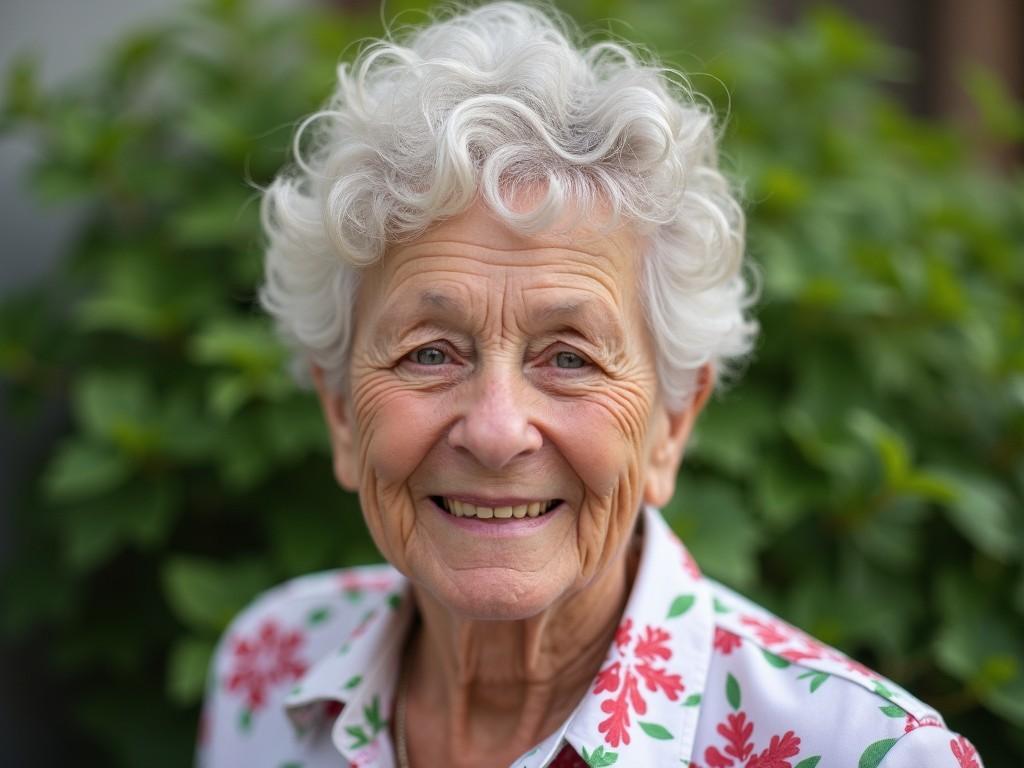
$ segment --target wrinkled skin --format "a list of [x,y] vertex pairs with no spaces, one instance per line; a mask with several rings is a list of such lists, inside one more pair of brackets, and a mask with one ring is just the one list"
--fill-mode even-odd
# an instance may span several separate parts
[[[711,370],[701,371],[699,390],[684,411],[670,412],[659,397],[653,345],[643,318],[636,277],[642,242],[629,226],[608,233],[586,225],[532,237],[515,233],[478,203],[459,216],[436,225],[414,241],[394,248],[364,274],[358,298],[348,398],[325,391],[319,371],[313,370],[333,442],[335,474],[343,487],[358,491],[369,532],[385,558],[412,580],[423,626],[411,641],[403,667],[409,676],[409,741],[411,754],[432,754],[429,765],[504,765],[555,729],[575,706],[601,662],[628,594],[635,561],[627,552],[641,503],[663,506],[673,494],[676,473],[690,429],[711,388]],[[459,495],[565,500],[565,504],[536,532],[516,538],[485,538],[457,526],[429,497]]]

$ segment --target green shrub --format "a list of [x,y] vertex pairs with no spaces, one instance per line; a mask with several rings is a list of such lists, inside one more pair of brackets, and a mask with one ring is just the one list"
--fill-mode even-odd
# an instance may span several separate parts
[[[865,660],[941,708],[995,766],[1024,758],[1024,355],[1024,182],[981,172],[954,131],[908,117],[879,84],[905,71],[905,60],[837,12],[819,10],[788,32],[767,26],[736,0],[633,2],[578,0],[565,5],[578,19],[628,19],[612,31],[644,41],[684,71],[725,117],[727,167],[742,185],[750,214],[750,253],[763,274],[762,340],[744,378],[712,403],[700,424],[668,516],[711,575],[737,586],[817,635]],[[339,55],[352,41],[380,33],[378,15],[337,17],[305,11],[278,18],[231,0],[215,0],[195,14],[126,39],[98,72],[59,88],[40,90],[28,60],[9,71],[3,128],[28,131],[41,149],[31,188],[48,202],[77,201],[85,213],[67,261],[51,279],[0,306],[0,365],[12,404],[27,423],[47,399],[69,403],[71,423],[17,506],[19,553],[1,580],[3,629],[10,639],[48,638],[48,655],[74,706],[75,726],[106,765],[182,766],[190,759],[197,705],[212,644],[234,612],[258,590],[293,574],[375,559],[354,499],[334,486],[325,434],[313,396],[296,391],[282,372],[283,355],[253,300],[261,264],[256,192],[286,160],[293,125],[327,96]],[[974,76],[995,126],[1014,136],[1024,115],[989,78]]]

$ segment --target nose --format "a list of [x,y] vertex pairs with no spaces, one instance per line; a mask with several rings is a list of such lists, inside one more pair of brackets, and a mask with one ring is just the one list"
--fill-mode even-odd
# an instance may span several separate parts
[[543,442],[543,437],[531,418],[529,384],[517,380],[513,374],[495,373],[483,374],[471,383],[467,394],[469,398],[448,436],[449,444],[470,454],[485,468],[493,470],[503,469],[517,457],[528,455],[538,450]]

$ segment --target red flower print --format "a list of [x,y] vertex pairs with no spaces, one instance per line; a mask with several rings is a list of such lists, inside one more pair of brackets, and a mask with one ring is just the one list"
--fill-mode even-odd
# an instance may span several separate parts
[[632,625],[632,619],[628,618],[620,625],[615,634],[614,642],[620,652],[630,643],[630,633]]
[[777,655],[793,663],[800,663],[804,661],[825,659],[841,663],[851,671],[873,680],[881,678],[879,674],[857,661],[836,650],[825,645],[804,632],[776,618],[763,619],[745,615],[740,617],[741,623],[751,628],[758,639],[767,646]]
[[932,716],[928,716],[918,719],[907,713],[904,730],[908,733],[918,728],[932,726],[941,727],[943,723],[937,718]]
[[595,687],[593,693],[597,694],[606,691],[614,691],[619,687],[620,681],[620,662],[616,661],[598,673]]
[[960,768],[980,768],[976,751],[973,746],[963,736],[959,736],[958,738],[950,741],[950,747],[953,754],[957,761]]
[[724,655],[728,655],[741,645],[742,641],[739,636],[720,627],[716,627],[714,636],[713,647],[718,651]]
[[600,670],[596,678],[593,693],[618,692],[601,703],[601,710],[610,715],[597,726],[611,748],[630,743],[630,710],[641,716],[648,710],[638,683],[642,679],[648,691],[662,693],[671,701],[677,701],[684,688],[680,675],[669,673],[665,668],[656,666],[658,662],[671,660],[673,654],[668,642],[672,637],[666,630],[648,625],[642,636],[637,634],[631,652],[629,647],[633,637],[631,619],[626,619],[616,632],[614,653],[620,657]]
[[[748,721],[747,716],[743,710],[726,714],[725,718],[716,728],[716,732],[724,740],[722,752],[715,746],[709,746],[705,749],[704,758],[708,768],[731,768],[741,766],[745,768],[793,768],[788,758],[798,756],[801,740],[793,731],[786,731],[782,736],[776,735],[772,736],[767,747],[758,754],[753,754],[754,750],[753,735],[755,726],[753,721]],[[726,682],[727,696],[733,709],[739,709],[741,697],[739,686],[735,678],[730,674]]]
[[734,761],[724,756],[715,747],[708,747],[705,751],[705,760],[709,768],[730,768],[735,764]]
[[799,754],[800,739],[791,731],[787,731],[781,738],[776,735],[771,738],[768,748],[748,762],[746,768],[792,768],[792,763],[784,758],[794,757]]
[[741,623],[752,628],[759,640],[766,645],[776,645],[788,642],[792,637],[791,627],[778,620],[764,620],[749,616],[740,616]]
[[348,569],[343,569],[338,577],[338,583],[341,590],[346,593],[357,593],[366,590],[387,590],[394,586],[394,579],[386,576],[366,576]]
[[719,724],[716,730],[727,742],[725,752],[729,755],[742,761],[749,757],[753,749],[751,738],[754,726],[752,722],[747,722],[745,713],[741,712],[737,714],[727,714],[726,722]]
[[266,703],[267,688],[297,679],[306,672],[306,664],[295,657],[299,647],[305,642],[301,631],[282,632],[273,619],[265,619],[253,636],[234,639],[232,651],[234,667],[227,677],[225,687],[228,692],[241,692],[245,697],[247,707],[254,712]]

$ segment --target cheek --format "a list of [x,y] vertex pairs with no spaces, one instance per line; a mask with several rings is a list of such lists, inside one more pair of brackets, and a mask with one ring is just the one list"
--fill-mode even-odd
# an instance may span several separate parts
[[566,438],[563,442],[563,451],[590,491],[602,497],[608,497],[615,493],[627,476],[635,476],[642,458],[648,409],[648,399],[643,393],[608,390],[600,396],[560,406],[557,419]]
[[355,398],[355,413],[359,431],[359,445],[362,474],[372,473],[376,481],[387,487],[405,482],[436,442],[443,426],[435,398],[408,391],[395,382],[367,381]]

